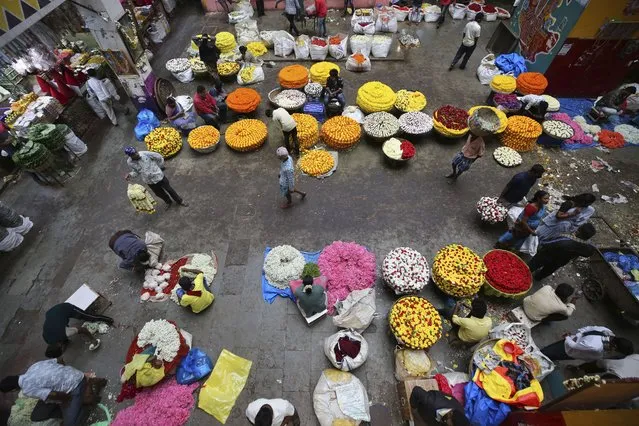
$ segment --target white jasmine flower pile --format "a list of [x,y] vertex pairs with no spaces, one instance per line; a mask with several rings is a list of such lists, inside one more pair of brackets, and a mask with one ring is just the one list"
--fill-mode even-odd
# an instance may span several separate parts
[[409,112],[401,115],[399,119],[399,124],[402,131],[408,134],[415,135],[428,133],[433,127],[433,121],[431,117],[427,114],[422,112]]
[[399,247],[388,253],[383,262],[382,269],[382,274],[385,281],[397,294],[402,294],[418,292],[428,284],[430,276],[430,271],[428,263],[425,257],[415,250],[407,247]]
[[399,130],[399,120],[391,114],[387,112],[375,112],[365,117],[363,124],[363,128],[367,135],[378,138],[386,138],[394,136]]
[[268,253],[265,259],[263,268],[267,280],[275,287],[281,289],[287,288],[291,280],[295,280],[300,278],[305,264],[305,260],[302,254],[296,249],[289,245],[282,245],[274,248]]
[[395,138],[391,138],[383,144],[382,149],[385,155],[392,159],[397,160],[402,159],[403,152],[401,148],[401,141]]
[[542,123],[543,130],[547,134],[555,138],[560,139],[571,139],[574,135],[574,131],[570,125],[558,120],[547,120]]
[[166,61],[166,68],[169,72],[174,73],[180,73],[189,69],[191,65],[188,59],[184,58],[176,58]]
[[602,130],[600,126],[587,123],[585,118],[582,116],[576,116],[572,119],[576,122],[576,124],[577,122],[584,132],[585,133],[593,136],[596,141],[598,139],[597,135]]
[[323,87],[320,83],[312,82],[307,84],[304,88],[304,92],[311,97],[316,98],[320,96],[322,92],[323,88]]
[[168,281],[170,277],[170,266],[168,263],[164,264],[158,263],[152,268],[147,269],[145,273],[145,280],[144,278],[143,288],[149,290],[154,291],[158,293],[162,292],[168,285]]
[[520,154],[515,150],[509,147],[499,147],[493,152],[493,156],[496,161],[501,165],[507,167],[513,167],[522,164],[522,158]]
[[180,347],[180,339],[178,331],[174,325],[163,319],[158,320],[152,320],[146,323],[138,335],[137,342],[138,347],[144,348],[148,345],[156,347],[155,354],[157,358],[170,363],[176,357]]
[[507,215],[507,210],[505,207],[498,203],[497,198],[491,197],[482,197],[478,202],[476,206],[478,212],[481,216],[482,221],[494,224],[504,221]]
[[275,97],[275,103],[279,106],[286,109],[293,109],[300,108],[306,102],[306,98],[305,94],[297,90],[288,89],[282,91],[277,95]]
[[617,125],[614,129],[614,131],[620,133],[624,138],[625,142],[630,144],[637,145],[639,144],[639,129],[631,125],[627,124]]

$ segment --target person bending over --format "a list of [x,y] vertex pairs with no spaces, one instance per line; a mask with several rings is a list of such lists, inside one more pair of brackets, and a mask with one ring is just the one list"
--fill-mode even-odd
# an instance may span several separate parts
[[487,311],[487,304],[482,300],[477,298],[472,301],[471,310],[467,318],[463,318],[456,315],[452,315],[452,323],[460,327],[456,334],[461,341],[468,343],[478,342],[487,336],[492,326],[492,319],[486,315]]
[[179,283],[180,288],[177,291],[177,295],[181,306],[186,307],[190,307],[194,313],[198,313],[206,309],[212,304],[214,297],[210,291],[210,287],[207,283],[203,273],[199,273],[194,279],[185,276],[180,278]]
[[545,322],[565,320],[574,313],[575,305],[569,301],[574,291],[573,287],[565,283],[560,283],[555,290],[549,285],[544,286],[535,293],[524,298],[523,303],[523,309],[527,317],[535,321],[543,321]]
[[326,309],[326,296],[324,288],[322,286],[313,284],[313,277],[309,276],[305,276],[303,279],[303,285],[298,288],[297,289],[294,294],[301,309],[305,317],[311,317],[322,312]]

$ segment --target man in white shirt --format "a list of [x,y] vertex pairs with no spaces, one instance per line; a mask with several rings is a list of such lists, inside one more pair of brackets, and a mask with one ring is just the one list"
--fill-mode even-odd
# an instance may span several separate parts
[[[273,121],[278,123],[283,133],[285,146],[288,152],[296,156],[299,156],[299,142],[297,132],[296,122],[285,108],[278,108],[274,110],[266,110],[266,116],[272,118]],[[291,144],[289,139],[292,139],[292,146]]]
[[481,12],[476,14],[475,20],[467,23],[464,29],[462,42],[448,70],[452,70],[459,60],[463,57],[462,63],[459,68],[463,70],[466,66],[467,63],[475,48],[481,32],[481,28],[480,23],[483,19],[484,16]]
[[565,360],[576,359],[588,361],[615,358],[620,355],[625,356],[632,354],[635,351],[632,342],[624,338],[616,337],[612,331],[606,327],[594,326],[587,326],[579,329],[575,335],[567,335],[564,339],[547,346],[541,350],[546,356],[552,360]]
[[[88,90],[98,99],[108,118],[109,118],[113,125],[118,126],[117,119],[115,114],[114,107],[114,98],[103,82],[97,78],[97,73],[95,69],[89,69],[87,72],[89,78],[87,82]],[[129,113],[129,109],[126,107],[125,115]]]
[[249,404],[245,413],[250,422],[257,426],[300,426],[300,420],[293,405],[285,399],[265,399],[261,398]]

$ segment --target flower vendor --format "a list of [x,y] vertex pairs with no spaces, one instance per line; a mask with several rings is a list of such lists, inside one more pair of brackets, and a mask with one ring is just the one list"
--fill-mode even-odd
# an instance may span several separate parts
[[184,132],[187,132],[195,128],[196,122],[195,112],[191,111],[185,111],[183,107],[171,96],[167,98],[166,103],[165,111],[167,118],[174,127]]
[[622,105],[626,102],[627,98],[635,94],[637,91],[636,87],[632,86],[628,86],[623,88],[614,90],[605,94],[595,102],[594,107],[607,116],[614,115],[618,115],[622,113]]
[[528,264],[535,280],[540,281],[547,277],[577,257],[583,257],[587,258],[594,254],[596,250],[594,246],[585,242],[595,235],[596,231],[592,224],[587,223],[580,226],[574,235],[566,234],[562,234],[551,240],[546,240],[544,244],[540,244],[538,251]]
[[305,317],[311,317],[326,310],[326,294],[323,286],[315,284],[312,276],[305,276],[302,281],[302,285],[295,290],[294,294],[297,300],[298,305],[304,314]]
[[624,356],[630,355],[634,353],[634,348],[633,344],[630,340],[616,336],[611,330],[605,327],[595,326],[588,326],[578,329],[576,333],[567,335],[564,339],[544,347],[541,352],[553,361],[578,359],[579,360],[598,360],[603,359],[618,358],[620,354]]
[[529,171],[517,173],[507,184],[501,193],[499,199],[505,203],[507,208],[519,203],[527,196],[530,190],[536,183],[538,179],[542,177],[545,170],[543,166],[539,164],[534,164]]
[[281,1],[284,1],[285,5],[285,15],[289,23],[289,33],[296,37],[300,35],[300,33],[295,24],[295,19],[299,12],[303,8],[298,2],[298,0],[280,0],[276,0],[275,5],[275,9]]
[[412,410],[416,411],[423,422],[427,425],[442,425],[465,426],[471,426],[465,415],[463,406],[452,396],[437,390],[433,390],[425,391],[421,386],[415,386],[412,391],[410,397],[410,406]]
[[149,266],[150,256],[147,246],[144,240],[129,230],[119,230],[109,239],[109,246],[113,252],[117,254],[122,260],[119,265],[120,268],[132,271],[139,270],[143,270]]
[[165,202],[167,210],[172,204],[174,200],[180,206],[188,207],[188,203],[183,200],[171,186],[163,171],[164,165],[164,159],[160,154],[147,151],[138,151],[134,148],[129,146],[125,150],[125,154],[128,156],[127,163],[131,170],[126,177],[127,180],[140,176],[143,182],[149,186],[153,192]]
[[297,124],[294,118],[290,115],[286,109],[280,107],[274,110],[266,110],[266,117],[272,118],[273,122],[278,124],[282,131],[286,150],[296,156],[299,156],[299,141],[297,131]]
[[465,69],[467,62],[475,49],[481,32],[480,22],[483,20],[484,14],[480,12],[476,14],[475,19],[472,21],[468,22],[464,28],[462,43],[459,48],[448,70],[451,71],[457,63],[464,56],[459,69]]
[[200,60],[204,63],[210,75],[217,84],[219,80],[217,68],[217,62],[219,58],[221,51],[216,45],[216,37],[210,37],[207,33],[203,33],[200,38],[198,47]]
[[280,166],[279,181],[281,195],[285,197],[287,201],[286,203],[281,205],[283,209],[291,207],[292,203],[292,194],[297,193],[300,195],[302,200],[306,197],[306,193],[296,189],[295,184],[293,161],[289,155],[287,149],[283,147],[278,147],[276,153],[281,162]]
[[[120,104],[114,101],[119,101],[119,97],[113,96],[111,92],[104,82],[98,78],[96,69],[91,68],[86,71],[89,77],[87,84],[87,91],[97,99],[104,110],[107,116],[114,126],[118,125],[114,109],[122,109]],[[128,107],[124,109],[125,116],[129,114],[129,109]]]
[[91,322],[103,322],[112,325],[114,320],[108,316],[90,314],[83,310],[69,303],[61,303],[52,307],[46,312],[44,321],[42,334],[43,338],[48,345],[45,354],[48,358],[58,358],[64,353],[69,343],[69,337],[78,334],[85,336],[91,343],[88,349],[95,350],[100,346],[100,340],[94,337],[88,329],[84,327],[69,327],[69,319],[76,319]]
[[539,238],[539,243],[543,244],[548,241],[554,240],[562,234],[573,234],[582,225],[588,222],[591,216],[596,212],[592,205],[596,200],[596,195],[589,193],[585,193],[574,196],[564,196],[565,202],[560,206],[559,210],[545,217],[537,230],[537,234]]
[[456,333],[458,338],[462,341],[468,343],[473,343],[478,342],[488,336],[488,333],[492,327],[492,319],[486,315],[487,311],[487,305],[482,299],[476,298],[472,300],[471,310],[467,318],[460,317],[454,314],[452,317],[451,322],[455,325],[459,326],[459,330]]
[[331,69],[329,72],[329,76],[326,81],[326,87],[324,93],[324,102],[327,106],[332,99],[337,99],[341,107],[344,108],[346,103],[345,98],[343,92],[344,85],[343,80],[339,75],[338,69]]
[[31,365],[24,374],[20,375],[7,376],[0,381],[0,391],[4,393],[20,389],[25,396],[37,399],[45,403],[58,405],[62,412],[63,425],[68,426],[77,426],[85,423],[83,405],[96,405],[99,401],[99,394],[107,383],[107,379],[94,377],[92,373],[85,373],[56,359],[50,359],[37,362]]
[[528,111],[529,110],[534,106],[538,106],[541,102],[545,102],[547,100],[542,96],[533,94],[530,94],[526,95],[517,97],[518,100],[521,101],[524,106],[524,110]]
[[177,291],[178,300],[180,305],[184,307],[190,307],[194,313],[200,313],[213,303],[214,297],[210,290],[210,284],[206,282],[204,275],[200,271],[193,280],[187,276],[181,277],[178,283],[180,287]]
[[[545,120],[546,114],[547,113],[549,104],[546,100],[543,100],[538,103],[533,105],[526,109],[524,109],[524,114],[527,116],[540,123]],[[530,94],[526,96],[531,96]],[[534,96],[536,95],[531,95]]]
[[250,403],[247,407],[245,414],[251,423],[257,426],[279,426],[300,425],[299,415],[294,407],[289,401],[282,399],[266,399],[260,398]]
[[241,46],[240,45],[239,50],[241,56],[239,60],[241,63],[248,64],[259,64],[260,60],[255,57],[247,48],[246,46]]
[[484,155],[485,151],[485,143],[483,138],[470,133],[468,137],[467,141],[460,152],[456,154],[452,161],[452,173],[446,176],[446,178],[456,180],[461,174],[469,169],[473,162]]
[[204,121],[207,125],[211,125],[219,130],[220,126],[218,119],[219,117],[219,110],[215,98],[208,92],[206,90],[204,86],[198,85],[196,92],[193,98],[195,111]]
[[315,3],[315,14],[317,19],[318,31],[318,36],[321,37],[326,38],[328,34],[327,31],[326,25],[327,7],[326,0],[315,0],[314,5]]
[[355,9],[354,7],[353,0],[344,0],[344,9],[343,16],[345,16],[349,14],[351,15],[353,14]]
[[535,321],[560,321],[565,320],[575,312],[575,305],[569,302],[570,298],[574,292],[574,288],[566,283],[560,283],[555,290],[549,285],[544,286],[535,293],[524,298],[523,303],[523,309],[527,317]]
[[518,217],[513,227],[502,235],[499,239],[495,247],[505,249],[514,248],[518,250],[529,236],[536,236],[536,230],[545,214],[547,205],[550,199],[549,195],[546,191],[540,190],[535,193],[531,201],[523,210]]

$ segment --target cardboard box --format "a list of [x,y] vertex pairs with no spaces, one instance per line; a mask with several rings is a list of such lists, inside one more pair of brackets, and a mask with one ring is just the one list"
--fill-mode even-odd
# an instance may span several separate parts
[[438,390],[438,386],[436,380],[432,379],[424,379],[420,380],[410,380],[398,383],[397,388],[399,396],[400,411],[403,419],[417,426],[428,426],[419,419],[413,419],[411,406],[410,405],[410,396],[414,387],[418,386],[427,391],[432,390]]

